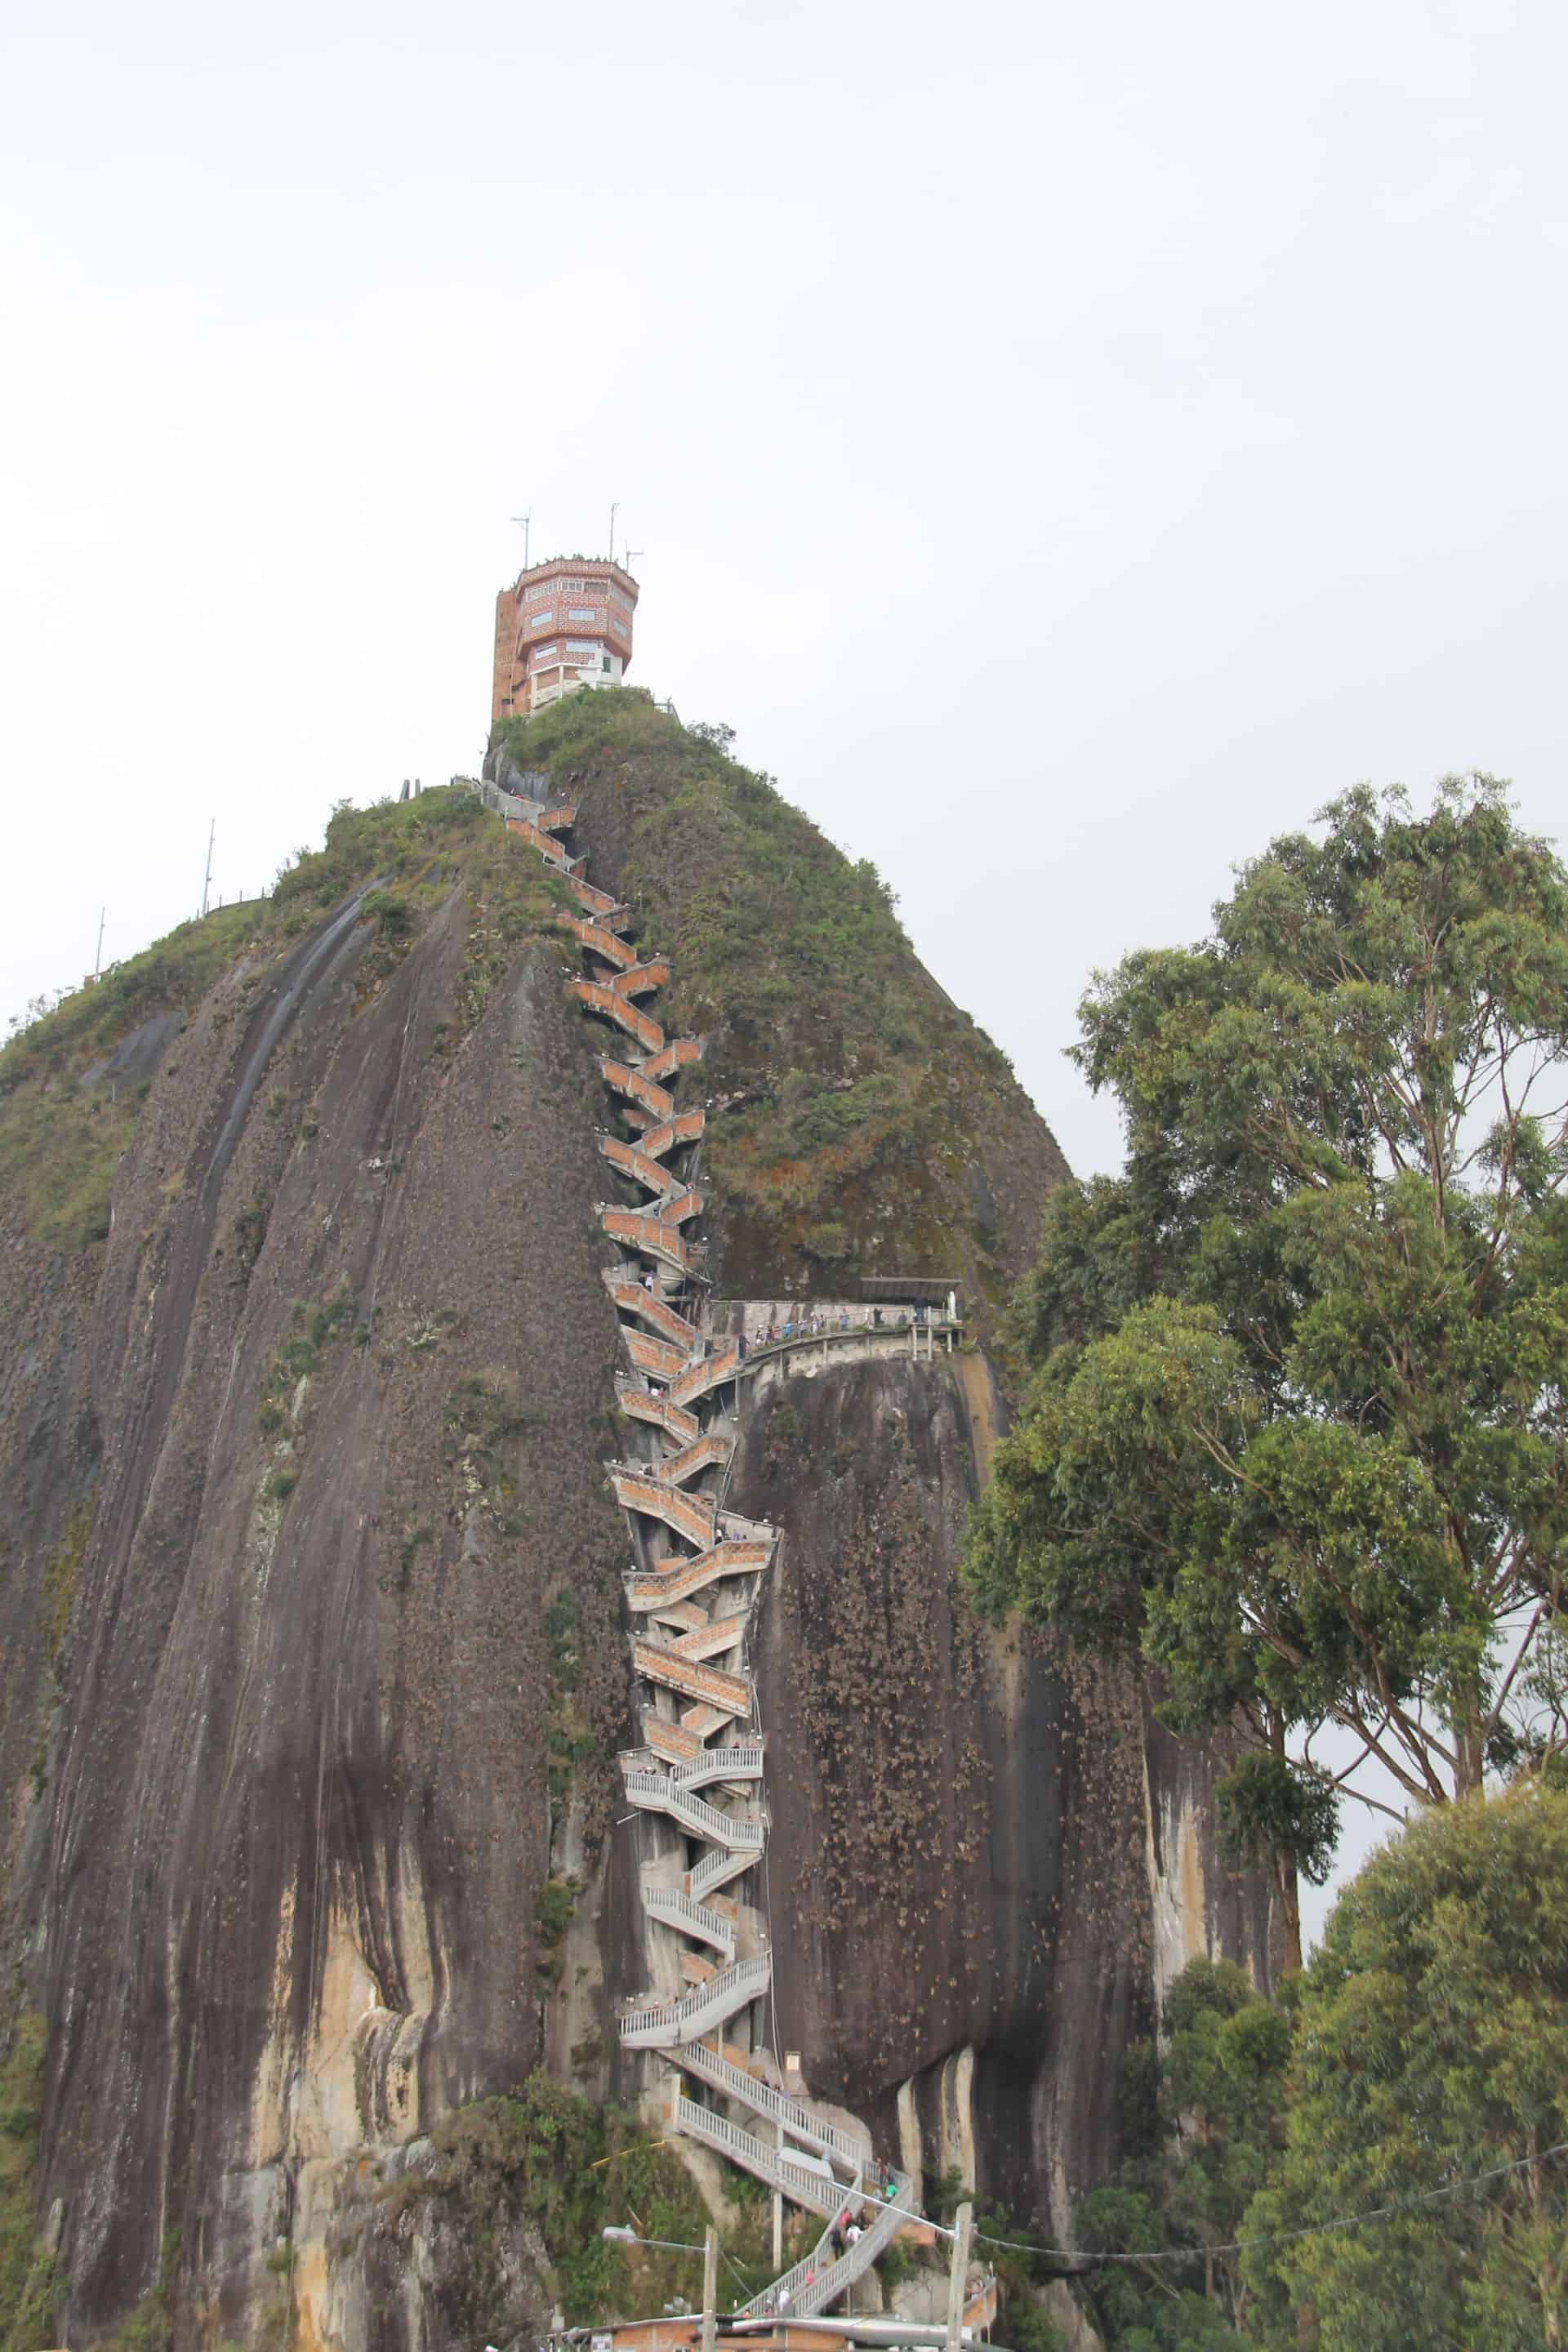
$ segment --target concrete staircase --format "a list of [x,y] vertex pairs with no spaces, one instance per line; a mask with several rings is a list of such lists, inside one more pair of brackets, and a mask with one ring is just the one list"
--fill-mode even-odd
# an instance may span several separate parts
[[[516,802],[483,785],[480,795],[563,877],[582,912],[559,918],[584,966],[565,983],[573,998],[624,1040],[598,1066],[622,1129],[600,1136],[602,1161],[636,1198],[597,1204],[598,1223],[618,1255],[604,1275],[631,1370],[616,1382],[618,1405],[647,1454],[605,1465],[632,1538],[635,1562],[625,1579],[644,1744],[620,1758],[625,1794],[657,1845],[642,1874],[645,1945],[656,1990],[624,2006],[617,2025],[624,2049],[663,2053],[700,2094],[675,2093],[672,2126],[760,2179],[794,2206],[828,2220],[829,2231],[747,2310],[823,2312],[877,2259],[913,2207],[913,2182],[879,2169],[866,2140],[776,2087],[777,2063],[760,2055],[773,1969],[755,1927],[769,1823],[767,1804],[745,1800],[764,1786],[765,1755],[747,1654],[750,1622],[776,1546],[776,1530],[723,1510],[744,1349],[732,1340],[715,1347],[703,1336],[703,1244],[686,1231],[702,1213],[694,1171],[706,1129],[703,1108],[679,1103],[680,1076],[701,1061],[700,1039],[668,1035],[643,1003],[669,980],[669,959],[635,947],[631,911],[593,884],[558,836],[570,832],[576,810],[547,800]],[[840,2217],[863,2222],[863,2235],[838,2252],[829,2242]]]
[[786,2312],[802,2317],[823,2312],[874,2263],[916,2210],[916,2185],[908,2175],[893,2170],[886,2179],[886,2196],[869,2195],[862,2204],[851,2198],[841,2199],[838,2210],[863,2212],[862,2235],[838,2253],[833,2250],[831,2231],[823,2235],[815,2249],[742,2308],[747,2316],[774,2315]]

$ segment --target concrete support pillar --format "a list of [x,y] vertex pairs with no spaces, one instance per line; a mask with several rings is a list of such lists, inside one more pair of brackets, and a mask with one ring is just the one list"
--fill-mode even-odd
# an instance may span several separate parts
[[956,2214],[949,2283],[945,2352],[962,2352],[963,2326],[966,2284],[973,2235],[973,2208],[967,2201],[959,2207]]
[[718,2265],[718,2236],[716,2229],[710,2223],[705,2232],[701,2346],[701,2352],[715,2352]]

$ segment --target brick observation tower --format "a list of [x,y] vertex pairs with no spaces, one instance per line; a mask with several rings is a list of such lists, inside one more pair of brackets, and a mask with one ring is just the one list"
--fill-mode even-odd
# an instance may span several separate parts
[[637,583],[613,558],[557,557],[521,570],[512,586],[501,589],[497,598],[491,722],[537,710],[575,689],[618,685],[630,667]]

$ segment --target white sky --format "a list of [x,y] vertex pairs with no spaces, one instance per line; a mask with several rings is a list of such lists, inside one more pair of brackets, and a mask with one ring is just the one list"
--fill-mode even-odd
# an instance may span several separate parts
[[1060,1058],[1087,972],[1134,946],[1196,936],[1233,863],[1358,777],[1412,784],[1477,764],[1513,778],[1527,822],[1558,829],[1568,716],[1563,704],[1568,18],[1549,5],[1038,5],[935,8],[926,0],[602,0],[591,10],[284,0],[264,10],[0,0],[0,781],[5,795],[0,1013],[89,970],[102,903],[108,957],[132,952],[194,908],[216,815],[215,893],[261,887],[331,804],[477,766],[488,718],[492,596],[521,558],[510,516],[532,509],[534,554],[605,549],[614,499],[644,587],[632,679],[739,730],[738,751],[892,881],[919,950],[1006,1049],[1080,1172],[1118,1163],[1118,1123]]

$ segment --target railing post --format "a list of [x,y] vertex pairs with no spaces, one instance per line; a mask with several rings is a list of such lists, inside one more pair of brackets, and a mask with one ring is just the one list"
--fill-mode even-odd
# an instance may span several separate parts
[[[782,2190],[775,2186],[773,2198],[772,2223],[773,2238],[773,2265],[775,2276],[783,2270],[783,2214],[784,2201]],[[784,2128],[781,2121],[777,2127],[777,2143],[781,2155],[785,2143]]]

